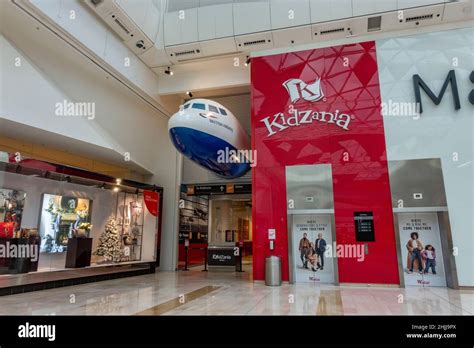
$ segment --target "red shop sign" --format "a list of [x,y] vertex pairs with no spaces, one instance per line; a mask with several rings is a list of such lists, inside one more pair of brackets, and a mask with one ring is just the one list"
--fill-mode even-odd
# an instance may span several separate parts
[[149,212],[154,216],[158,216],[159,193],[151,191],[144,191],[144,198],[145,204]]

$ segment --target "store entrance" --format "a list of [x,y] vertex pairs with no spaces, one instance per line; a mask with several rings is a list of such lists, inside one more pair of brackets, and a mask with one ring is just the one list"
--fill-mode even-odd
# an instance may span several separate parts
[[242,253],[242,261],[244,265],[248,265],[252,263],[252,201],[250,194],[230,195],[214,196],[210,197],[210,221],[208,237],[209,248],[215,247],[220,248],[224,247],[233,248],[239,246]]
[[213,185],[208,184],[204,185],[188,185],[182,188],[180,204],[179,258],[179,269],[187,270],[191,267],[203,267],[210,270],[242,271],[242,267],[249,271],[252,263],[252,242],[253,238],[252,221],[252,198],[250,192],[251,184],[239,184]]
[[288,202],[287,218],[288,222],[288,227],[290,282],[338,283],[337,260],[333,251],[335,240],[334,205],[331,164],[318,164],[316,165],[302,165],[286,167],[286,190]]
[[447,286],[453,288],[458,287],[455,255],[456,251],[451,234],[451,227],[443,176],[443,169],[440,159],[423,159],[392,161],[388,164],[389,168],[395,228],[395,235],[397,239],[400,282],[406,286]]
[[395,220],[398,226],[398,230],[401,248],[401,262],[403,270],[404,280],[405,285],[424,286],[447,286],[447,275],[445,263],[445,254],[450,252],[446,249],[447,235],[446,226],[443,222],[447,213],[443,212],[414,212],[410,213],[398,213]]
[[290,282],[304,282],[325,283],[336,284],[336,272],[337,266],[336,259],[331,252],[335,241],[334,214],[319,214],[316,212],[313,214],[289,214],[288,217],[291,228],[289,231],[289,249],[290,271]]

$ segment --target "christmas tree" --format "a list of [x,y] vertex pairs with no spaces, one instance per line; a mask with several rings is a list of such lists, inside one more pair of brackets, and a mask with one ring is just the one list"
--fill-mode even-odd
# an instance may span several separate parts
[[98,256],[103,256],[106,261],[112,261],[116,262],[120,261],[121,253],[122,255],[121,246],[121,239],[119,235],[116,223],[114,219],[110,219],[105,226],[105,230],[100,237],[98,246],[94,254]]

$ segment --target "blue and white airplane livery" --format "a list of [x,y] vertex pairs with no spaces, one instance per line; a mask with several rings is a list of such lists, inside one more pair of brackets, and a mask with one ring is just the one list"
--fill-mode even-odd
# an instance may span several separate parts
[[193,99],[181,106],[179,111],[172,116],[168,123],[168,128],[171,139],[178,151],[196,163],[220,176],[231,179],[244,175],[250,168],[250,162],[239,160],[222,160],[222,153],[232,153],[250,149],[249,137],[235,116],[223,105],[208,99]]

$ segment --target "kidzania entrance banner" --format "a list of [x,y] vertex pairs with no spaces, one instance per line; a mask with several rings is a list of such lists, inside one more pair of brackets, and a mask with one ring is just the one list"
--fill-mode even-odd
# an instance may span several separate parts
[[[276,255],[282,257],[283,280],[288,280],[288,236],[285,167],[295,165],[332,164],[336,244],[362,244],[366,253],[363,262],[354,258],[338,258],[339,282],[399,284],[399,278],[388,172],[375,44],[375,42],[360,43],[256,58],[252,59],[252,135],[253,149],[257,151],[259,160],[253,171],[253,200],[254,246],[254,279],[264,279],[264,269],[265,255]],[[356,241],[354,212],[372,211],[375,236],[375,241],[361,242]],[[267,232],[270,228],[276,230],[275,249],[270,251]]]

